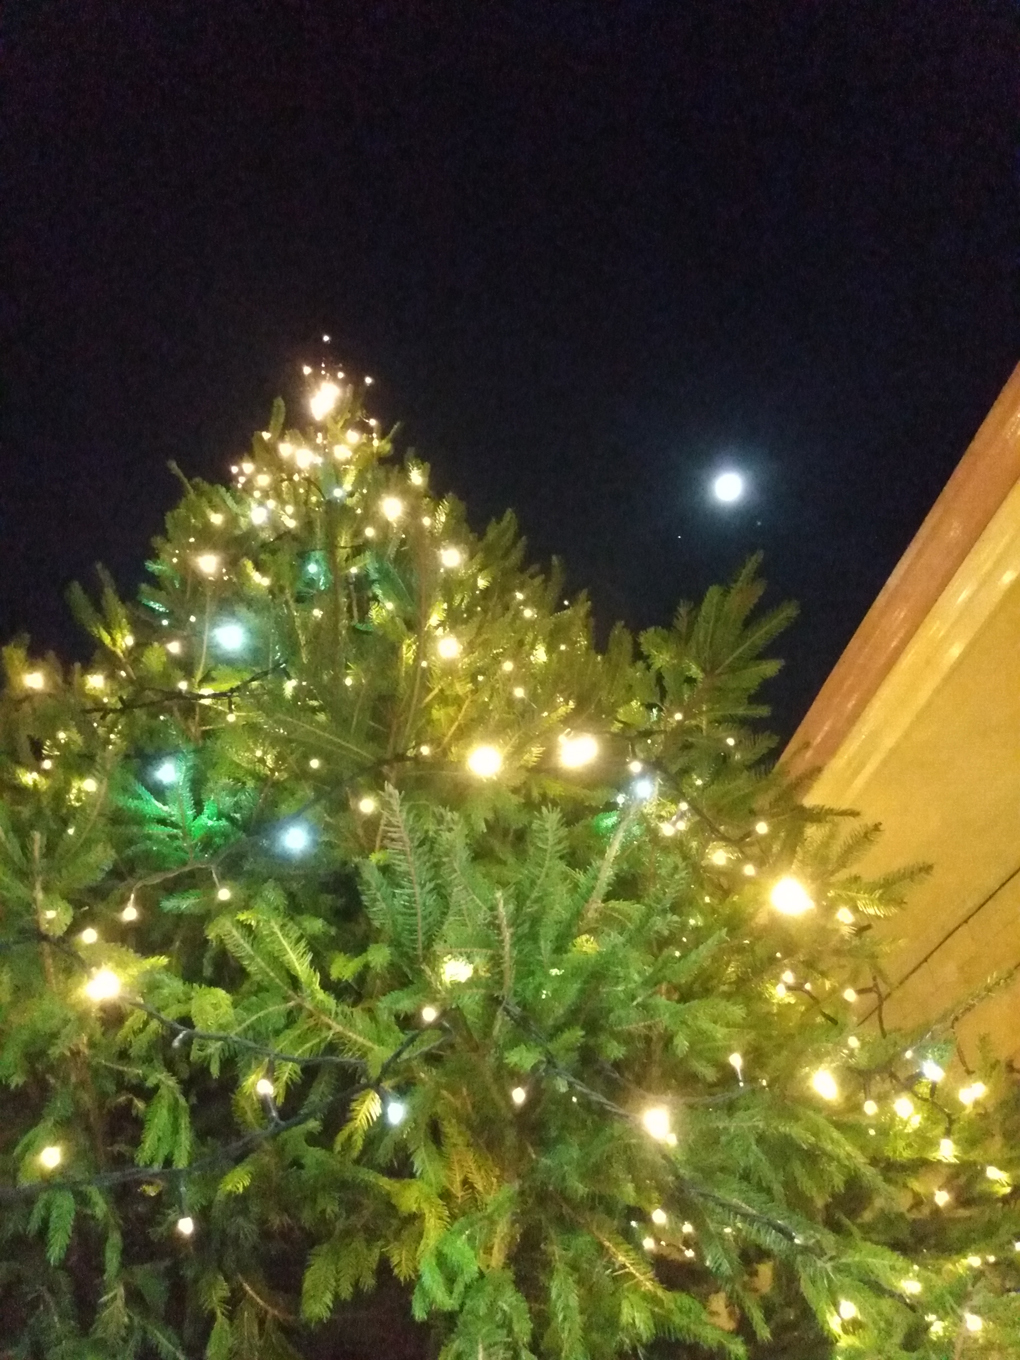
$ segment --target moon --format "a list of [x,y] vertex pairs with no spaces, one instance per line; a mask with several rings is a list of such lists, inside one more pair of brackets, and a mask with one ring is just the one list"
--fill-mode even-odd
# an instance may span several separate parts
[[715,499],[724,504],[731,504],[737,501],[743,496],[745,487],[744,478],[739,472],[729,470],[720,473],[713,479],[712,490]]

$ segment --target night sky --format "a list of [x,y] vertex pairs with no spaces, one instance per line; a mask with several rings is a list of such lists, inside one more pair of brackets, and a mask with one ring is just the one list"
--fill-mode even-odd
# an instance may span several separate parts
[[[374,410],[433,464],[433,483],[466,499],[474,525],[512,505],[537,557],[564,556],[572,587],[590,586],[599,622],[657,623],[760,546],[773,599],[797,597],[803,616],[783,645],[790,666],[772,688],[776,728],[788,736],[906,546],[1020,355],[1016,303],[1016,75],[1019,54],[1013,6],[971,0],[726,4],[726,0],[360,3],[66,1],[8,6],[0,26],[2,262],[0,302],[0,637],[25,628],[41,646],[88,654],[65,613],[63,587],[102,559],[132,591],[151,537],[178,494],[165,463],[221,479],[278,392],[296,398],[302,360],[318,361],[325,331],[338,362],[376,377]],[[709,476],[726,464],[746,471],[753,494],[728,510],[707,498]]]

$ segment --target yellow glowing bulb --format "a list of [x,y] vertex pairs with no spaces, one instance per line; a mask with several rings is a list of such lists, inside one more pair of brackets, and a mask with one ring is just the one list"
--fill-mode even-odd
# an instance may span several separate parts
[[443,567],[451,569],[458,567],[463,563],[463,555],[460,549],[455,546],[450,545],[442,548],[439,553],[440,561]]
[[641,1115],[641,1121],[649,1135],[658,1141],[668,1141],[671,1134],[669,1110],[661,1106],[647,1108]]
[[789,985],[795,984],[795,976],[791,970],[786,970],[782,975],[783,982]]
[[775,989],[777,997],[785,997],[787,992],[786,986],[782,981],[776,985]]
[[774,885],[770,894],[770,901],[774,908],[782,914],[792,916],[799,916],[814,907],[814,903],[802,884],[792,876],[785,876]]
[[642,1245],[643,1249],[649,1252],[653,1251],[656,1246],[656,1242],[654,1238],[650,1236],[645,1236],[642,1240]]
[[742,1055],[735,1052],[730,1055],[728,1059],[729,1063],[739,1075],[742,1071],[743,1063]]
[[914,1106],[912,1101],[906,1096],[900,1096],[894,1101],[893,1106],[894,1111],[900,1118],[908,1119],[914,1114]]
[[966,1311],[963,1316],[964,1324],[967,1330],[972,1333],[976,1333],[981,1331],[983,1327],[983,1319],[978,1315]]
[[598,744],[595,738],[588,734],[562,735],[559,744],[558,762],[567,769],[579,768],[591,764],[598,756]]
[[842,1320],[847,1321],[854,1319],[858,1316],[858,1310],[856,1306],[852,1301],[844,1299],[839,1302],[838,1309],[839,1315]]
[[935,1204],[939,1207],[944,1207],[950,1202],[951,1196],[945,1189],[937,1189],[933,1196]]
[[85,677],[85,687],[94,691],[101,690],[105,687],[106,677],[101,673],[92,673]]
[[721,848],[712,852],[710,859],[713,864],[719,866],[724,866],[728,860],[728,852]]
[[38,691],[43,689],[45,685],[45,679],[44,674],[40,671],[35,671],[24,674],[23,678],[23,683],[26,688]]
[[756,875],[756,867],[752,864],[748,863],[743,866],[743,874],[748,877],[752,877]]
[[860,1048],[860,1039],[855,1035],[850,1035],[847,1039],[848,1048],[855,1050]]
[[211,553],[208,553],[197,556],[196,560],[196,564],[201,572],[208,576],[212,576],[218,571],[220,560],[216,554]]
[[321,759],[313,757],[309,761],[309,768],[314,769],[320,768],[321,764]]
[[842,994],[844,999],[850,1003],[856,1002],[858,995],[855,989],[847,987]]
[[185,1237],[189,1237],[194,1234],[195,1228],[194,1220],[189,1216],[181,1216],[176,1223],[176,1231]]
[[814,1090],[825,1100],[834,1101],[839,1098],[839,1089],[835,1078],[832,1073],[825,1069],[820,1069],[811,1077],[811,1084]]
[[671,822],[665,822],[660,824],[659,830],[665,837],[671,837],[676,834],[677,828],[675,824]]
[[95,944],[99,938],[97,930],[91,927],[87,927],[81,932],[79,938],[82,944],[89,945]]
[[952,1139],[948,1137],[945,1137],[940,1140],[939,1147],[939,1153],[942,1158],[949,1160],[955,1156],[955,1145]]
[[400,518],[403,513],[404,508],[401,500],[394,496],[388,496],[383,498],[380,507],[381,511],[384,516],[390,523],[394,523]]
[[986,1176],[991,1180],[1004,1185],[1008,1185],[1010,1181],[1009,1175],[1004,1171],[994,1166],[990,1165],[986,1167]]
[[352,447],[356,446],[361,441],[362,435],[360,431],[352,427],[345,432],[345,441]]
[[230,900],[232,895],[230,887],[223,886],[218,889],[216,894],[217,900],[224,902]]
[[762,820],[757,822],[754,829],[757,834],[766,834],[769,829],[768,823]]
[[527,1092],[525,1088],[521,1086],[517,1086],[511,1090],[511,1098],[515,1106],[521,1107],[526,1102],[527,1096]]
[[341,394],[341,389],[334,383],[327,380],[322,383],[310,397],[309,406],[313,419],[317,422],[321,422],[334,409]]
[[525,697],[526,690],[520,686],[513,687],[512,693],[514,697],[519,699]]
[[422,1008],[421,1013],[422,1021],[426,1024],[432,1024],[438,1018],[439,1012],[437,1008],[431,1005],[427,1005]]
[[457,958],[449,958],[443,963],[443,978],[446,983],[460,983],[467,982],[473,976],[474,970],[473,965],[468,961]]
[[869,1099],[864,1102],[863,1107],[864,1113],[870,1117],[873,1117],[878,1114],[879,1108],[877,1102],[872,1099]]
[[668,1216],[665,1210],[661,1208],[655,1208],[650,1215],[651,1221],[658,1226],[664,1226],[668,1220]]
[[98,783],[93,777],[86,777],[81,782],[81,787],[84,792],[89,793],[95,793],[98,789]]
[[983,1096],[986,1092],[986,1088],[984,1084],[979,1081],[969,1086],[959,1090],[958,1095],[961,1102],[966,1106],[970,1106]]
[[377,808],[377,802],[373,797],[366,795],[359,800],[357,806],[360,813],[367,816],[373,814]]
[[38,1160],[41,1166],[46,1170],[52,1170],[59,1166],[62,1160],[62,1151],[60,1147],[56,1145],[48,1145],[41,1150],[38,1156]]
[[166,645],[166,650],[173,655],[179,655],[182,650],[182,645],[180,641],[176,640],[171,640]]
[[121,983],[118,975],[106,967],[96,972],[86,985],[84,989],[86,996],[91,1000],[98,1003],[116,998],[121,992]]
[[440,657],[445,660],[449,660],[454,659],[460,655],[462,649],[461,644],[455,636],[447,634],[440,637],[437,643],[437,651]]
[[274,1085],[272,1081],[266,1077],[262,1077],[256,1083],[255,1090],[258,1095],[264,1097],[271,1097],[274,1093]]
[[471,773],[481,778],[491,778],[498,774],[502,767],[503,758],[498,749],[490,745],[480,745],[472,750],[467,757],[467,767]]
[[420,470],[415,468],[410,470],[409,475],[409,479],[412,485],[419,486],[423,485],[424,481],[424,475]]
[[846,907],[840,907],[836,913],[836,920],[843,924],[852,924],[855,918],[852,911]]
[[137,920],[139,915],[138,909],[134,904],[129,902],[124,908],[121,914],[121,919],[126,922],[133,922]]

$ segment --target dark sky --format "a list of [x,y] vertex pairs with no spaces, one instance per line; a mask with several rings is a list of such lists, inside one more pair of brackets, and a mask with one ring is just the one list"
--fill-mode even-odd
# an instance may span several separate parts
[[[804,614],[784,646],[791,665],[773,689],[777,726],[788,735],[931,505],[1017,359],[1016,31],[1014,6],[971,0],[728,3],[724,0],[395,2],[59,2],[8,5],[0,25],[2,257],[0,328],[0,636],[27,627],[42,646],[76,647],[61,590],[102,558],[129,588],[177,490],[164,465],[221,478],[278,391],[295,393],[297,366],[328,330],[338,359],[377,378],[377,414],[404,420],[406,436],[433,465],[435,482],[466,498],[475,523],[513,505],[536,555],[563,554],[575,586],[590,585],[600,618],[647,625],[763,547],[774,597],[796,596]],[[709,505],[705,479],[726,461],[751,474],[755,495],[736,512]]]

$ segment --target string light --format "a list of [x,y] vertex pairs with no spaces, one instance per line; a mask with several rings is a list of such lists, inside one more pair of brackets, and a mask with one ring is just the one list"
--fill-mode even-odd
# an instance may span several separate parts
[[668,1220],[668,1216],[665,1210],[660,1207],[652,1210],[650,1216],[652,1223],[658,1226],[665,1226]]
[[229,622],[220,625],[212,631],[214,639],[225,651],[233,652],[241,650],[244,646],[246,641],[246,633],[243,627],[235,622]]
[[220,560],[217,554],[210,553],[206,553],[198,556],[195,560],[197,566],[202,573],[210,577],[216,574],[219,568]]
[[656,1248],[656,1242],[654,1238],[650,1236],[645,1236],[642,1240],[642,1246],[644,1250],[651,1252]]
[[386,496],[381,502],[380,507],[382,514],[390,523],[394,523],[402,516],[404,509],[403,503],[398,497],[392,496]]
[[840,907],[835,914],[836,920],[843,924],[849,925],[853,923],[855,918],[853,913],[848,907]]
[[843,999],[850,1003],[854,1003],[858,998],[858,993],[852,987],[848,987],[842,992]]
[[425,1005],[421,1010],[421,1019],[426,1025],[431,1024],[439,1017],[439,1011],[435,1006],[429,1005]]
[[442,972],[444,983],[460,983],[467,982],[473,975],[475,969],[469,961],[458,958],[450,958],[444,961]]
[[102,968],[94,974],[84,988],[85,995],[92,1001],[98,1003],[114,999],[121,993],[121,980],[110,968]]
[[952,1139],[948,1137],[945,1137],[940,1140],[939,1147],[939,1154],[943,1159],[950,1160],[955,1156],[955,1145]]
[[463,555],[460,549],[455,546],[449,545],[440,549],[439,556],[441,564],[444,568],[453,569],[459,567],[463,561]]
[[969,1086],[959,1089],[958,1096],[962,1104],[969,1107],[986,1094],[986,1088],[984,1084],[980,1082],[976,1082]]
[[670,1114],[667,1108],[660,1106],[656,1106],[645,1109],[641,1116],[641,1122],[650,1136],[658,1141],[669,1141],[672,1137]]
[[742,1055],[736,1052],[729,1055],[728,1062],[734,1069],[737,1074],[740,1084],[743,1085],[742,1071],[743,1069],[743,1062]]
[[467,757],[467,767],[470,772],[480,778],[490,778],[499,773],[503,763],[503,758],[498,749],[490,745],[480,745],[472,750]]
[[945,1076],[945,1070],[930,1058],[922,1062],[920,1070],[923,1076],[930,1081],[936,1083],[942,1080]]
[[562,735],[559,740],[558,760],[562,767],[570,769],[581,768],[592,763],[598,756],[598,744],[595,738],[588,734]]
[[987,1178],[999,1184],[1006,1186],[1010,1185],[1010,1177],[1006,1172],[994,1166],[990,1165],[986,1166],[985,1173]]
[[388,1123],[392,1126],[398,1126],[406,1119],[407,1107],[405,1103],[398,1099],[390,1099],[386,1105],[386,1118]]
[[275,1088],[272,1080],[266,1077],[262,1077],[256,1082],[255,1089],[256,1093],[261,1097],[273,1097]]
[[838,1309],[839,1317],[844,1321],[849,1321],[855,1319],[858,1315],[858,1310],[855,1304],[850,1300],[844,1299],[839,1302]]
[[900,1096],[893,1102],[893,1109],[898,1116],[903,1119],[909,1119],[914,1113],[914,1106],[912,1101],[906,1096]]
[[801,883],[791,876],[785,876],[774,884],[770,893],[770,901],[773,907],[782,914],[796,917],[813,908],[815,904]]
[[644,767],[641,761],[635,759],[628,762],[628,770],[633,774],[639,774]]
[[511,1099],[515,1106],[520,1107],[526,1102],[527,1096],[527,1089],[521,1086],[516,1086],[511,1091]]
[[437,645],[437,651],[440,657],[445,660],[453,660],[461,654],[462,647],[460,642],[454,635],[446,634],[439,638]]
[[941,1188],[934,1192],[934,1201],[936,1205],[941,1208],[946,1206],[951,1201],[951,1196],[949,1192]]
[[250,511],[250,516],[251,522],[257,526],[260,526],[266,523],[269,517],[269,512],[267,508],[261,505],[253,505]]
[[106,677],[101,673],[93,673],[85,676],[85,685],[87,689],[95,691],[101,690],[105,687]]
[[167,652],[175,656],[180,654],[182,650],[182,645],[180,641],[176,640],[171,640],[165,644]]
[[292,854],[299,854],[307,850],[311,842],[311,834],[307,826],[301,823],[294,823],[283,830],[280,837],[280,842],[284,850]]
[[25,687],[31,690],[40,691],[45,687],[45,679],[44,674],[40,671],[27,672],[23,677],[23,683]]
[[814,1090],[824,1099],[828,1101],[836,1101],[839,1096],[839,1089],[835,1077],[826,1069],[821,1069],[814,1073],[811,1079],[811,1084]]
[[756,874],[756,868],[752,863],[748,863],[743,866],[742,872],[746,877],[754,877]]
[[317,422],[321,422],[335,407],[341,394],[341,390],[334,382],[327,380],[322,383],[311,396],[309,400],[309,406],[313,419]]
[[137,920],[139,915],[138,909],[132,900],[124,908],[121,913],[121,919],[126,922],[133,922]]
[[877,1102],[872,1099],[866,1099],[863,1105],[863,1111],[868,1117],[873,1117],[879,1113],[879,1107]]
[[671,837],[675,835],[677,831],[676,825],[672,822],[664,822],[660,824],[659,830],[663,836]]
[[769,829],[768,823],[762,820],[757,822],[756,823],[754,829],[757,834],[762,835],[767,833]]
[[169,785],[177,782],[178,776],[178,769],[176,763],[172,760],[166,760],[159,765],[153,772],[153,778],[158,782],[165,785]]
[[642,777],[633,782],[631,790],[634,797],[640,801],[647,801],[652,798],[655,792],[655,785],[653,780],[647,777]]
[[87,777],[81,780],[80,788],[86,793],[95,793],[98,789],[98,783],[93,777]]
[[217,900],[224,902],[229,901],[233,895],[230,888],[222,885],[217,891],[216,896]]
[[86,927],[80,934],[79,938],[81,943],[85,945],[91,945],[96,944],[99,938],[97,930],[92,927]]
[[359,799],[357,806],[359,812],[367,816],[372,815],[377,809],[377,802],[371,795],[366,795]]
[[57,1145],[48,1145],[42,1149],[38,1155],[38,1160],[43,1169],[48,1170],[53,1170],[61,1164],[63,1158],[62,1149]]
[[181,1236],[188,1237],[193,1236],[195,1229],[195,1224],[192,1217],[186,1215],[179,1218],[176,1223],[176,1230]]
[[966,1330],[972,1333],[976,1333],[981,1331],[983,1327],[983,1319],[978,1315],[966,1311],[963,1315],[964,1323]]

